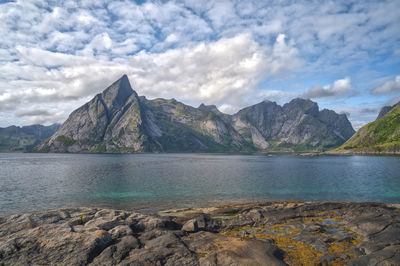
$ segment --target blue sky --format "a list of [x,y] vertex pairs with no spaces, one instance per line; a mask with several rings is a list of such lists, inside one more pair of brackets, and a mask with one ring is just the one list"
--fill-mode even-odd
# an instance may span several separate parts
[[71,111],[80,106],[126,72],[137,94],[151,98],[173,98],[194,106],[204,103],[215,104],[224,112],[233,113],[244,107],[267,99],[283,104],[297,97],[309,98],[317,102],[321,108],[333,109],[339,113],[346,113],[355,128],[374,120],[382,106],[400,102],[400,1],[205,1],[199,0],[177,1],[112,1],[96,0],[74,1],[26,1],[0,1],[0,126],[63,122]]

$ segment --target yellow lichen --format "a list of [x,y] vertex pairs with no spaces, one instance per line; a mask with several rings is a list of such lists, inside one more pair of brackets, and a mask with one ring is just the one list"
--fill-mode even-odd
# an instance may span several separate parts
[[201,252],[196,252],[196,255],[199,257],[206,257],[207,253]]
[[103,230],[96,230],[95,232],[95,236],[100,237],[105,235],[108,234],[107,231]]
[[[295,241],[293,238],[301,232],[301,225],[309,223],[314,224],[318,224],[327,229],[330,228],[339,228],[348,232],[353,237],[346,240],[338,241],[339,237],[333,234],[329,234],[325,232],[310,232],[311,234],[315,234],[334,239],[332,243],[326,244],[328,245],[326,254],[331,254],[339,257],[343,254],[346,255],[346,259],[339,258],[329,263],[329,265],[344,265],[348,261],[357,256],[349,253],[350,250],[358,245],[361,241],[361,236],[342,225],[342,221],[341,217],[324,215],[324,217],[313,216],[307,217],[302,217],[291,219],[284,223],[279,224],[256,226],[246,226],[220,231],[220,233],[228,236],[245,237],[249,238],[253,237],[257,239],[272,239],[277,246],[286,252],[289,256],[284,260],[291,265],[315,265],[320,264],[320,259],[324,254],[311,246],[299,241]],[[328,224],[329,220],[337,222],[339,224]]]

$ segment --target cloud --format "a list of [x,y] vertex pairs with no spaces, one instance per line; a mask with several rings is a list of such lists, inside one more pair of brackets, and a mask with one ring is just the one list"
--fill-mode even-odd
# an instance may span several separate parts
[[135,71],[130,75],[140,91],[151,97],[178,97],[182,100],[196,105],[202,102],[211,104],[227,104],[234,105],[237,109],[245,105],[249,97],[254,97],[257,92],[259,82],[266,77],[291,69],[299,65],[296,49],[291,45],[286,43],[283,36],[279,35],[273,47],[263,47],[253,40],[252,36],[248,34],[243,34],[230,38],[224,38],[215,42],[198,44],[192,47],[170,50],[161,54],[141,53],[133,57],[130,65],[142,67],[140,72]]
[[47,110],[41,109],[31,109],[29,110],[22,110],[18,111],[15,113],[17,117],[24,117],[29,116],[27,117],[34,116],[44,116],[46,117],[54,115],[53,113]]
[[217,28],[226,27],[226,26],[237,22],[239,19],[236,15],[234,4],[230,1],[217,1],[213,2],[213,6],[210,8],[208,12],[208,16],[212,22],[214,27]]
[[[154,97],[173,97],[195,105],[201,101],[228,106],[233,110],[266,98],[280,99],[293,96],[301,96],[305,87],[312,79],[325,80],[348,76],[356,81],[372,71],[377,79],[376,65],[392,69],[398,62],[400,31],[399,0],[361,2],[331,1],[321,3],[302,0],[288,3],[257,1],[207,1],[203,0],[161,1],[92,0],[84,1],[29,1],[17,0],[0,3],[0,110],[16,110],[27,104],[33,103],[57,106],[65,115],[124,73],[128,73],[140,93]],[[350,85],[353,89],[339,90],[340,84],[318,85],[306,91],[317,99],[335,99],[353,94],[358,84]],[[0,121],[10,114],[2,111]],[[284,85],[295,83],[302,84],[289,88]],[[12,116],[18,121],[25,119]]]
[[107,32],[103,32],[103,33],[96,35],[85,47],[82,51],[80,51],[81,54],[89,56],[93,56],[95,54],[110,51],[113,46],[113,42],[112,40],[109,36]]
[[308,89],[303,95],[303,97],[314,99],[321,98],[330,98],[328,97],[336,98],[340,97],[347,96],[352,93],[354,93],[354,89],[352,85],[351,84],[351,79],[348,77],[334,81],[333,85],[327,85],[323,86],[319,85],[315,85]]
[[264,90],[259,92],[258,93],[258,99],[273,101],[277,102],[281,104],[288,102],[294,98],[299,97],[298,93],[294,92],[289,92],[281,90]]
[[[15,117],[22,117],[29,114],[18,109],[28,104],[46,104],[63,110],[64,119],[72,110],[65,107],[68,102],[75,101],[78,105],[82,104],[95,94],[101,91],[124,73],[128,74],[132,84],[139,94],[152,98],[160,97],[169,98],[176,98],[187,103],[195,105],[202,103],[233,106],[232,111],[236,110],[254,101],[260,91],[257,86],[265,77],[283,72],[292,69],[300,64],[295,47],[282,35],[278,35],[275,44],[270,47],[261,46],[254,40],[250,34],[241,34],[231,38],[223,38],[214,42],[202,42],[188,47],[171,49],[162,53],[142,52],[127,58],[119,58],[112,61],[90,55],[72,55],[48,51],[38,48],[17,47],[19,60],[0,66],[0,76],[4,81],[0,81],[0,85],[8,89],[0,93],[0,105],[3,110],[16,109]],[[43,119],[44,115],[35,114]]]
[[388,105],[392,106],[400,102],[400,96],[398,96],[396,97],[391,99],[387,104]]
[[387,81],[381,85],[373,89],[371,93],[374,95],[380,95],[389,94],[397,92],[400,92],[400,75],[397,75],[394,80],[391,80]]

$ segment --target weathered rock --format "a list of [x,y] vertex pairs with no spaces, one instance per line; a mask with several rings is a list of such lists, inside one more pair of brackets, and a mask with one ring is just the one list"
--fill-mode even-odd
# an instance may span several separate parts
[[118,225],[110,230],[111,236],[112,234],[113,239],[117,239],[125,236],[132,235],[133,233],[133,231],[129,226],[125,225]]
[[147,215],[126,211],[89,208],[74,208],[36,213],[18,214],[0,218],[0,265],[91,265],[266,265],[305,264],[396,265],[400,259],[400,214],[398,206],[373,203],[345,203],[329,202],[313,203],[291,202],[277,202],[275,203],[259,203],[161,212],[157,215]]
[[115,265],[119,263],[125,258],[129,255],[130,250],[135,249],[140,247],[138,240],[134,237],[130,235],[121,238],[119,242],[116,244],[112,245],[103,250],[100,255],[95,258],[92,263],[94,265],[103,265],[107,264],[111,265]]
[[196,253],[199,258],[199,264],[202,265],[286,265],[282,260],[285,255],[284,252],[272,244],[260,241],[230,237],[225,236],[208,232],[199,232],[183,238],[188,247]]
[[198,231],[198,223],[196,219],[193,219],[188,221],[182,226],[182,230],[188,232],[194,232]]

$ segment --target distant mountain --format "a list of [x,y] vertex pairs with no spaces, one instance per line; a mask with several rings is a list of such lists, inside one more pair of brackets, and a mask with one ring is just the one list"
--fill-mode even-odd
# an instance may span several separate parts
[[281,107],[275,103],[266,101],[243,109],[233,115],[224,114],[213,105],[206,105],[202,104],[197,108],[183,104],[175,100],[157,99],[149,100],[133,91],[126,74],[101,93],[96,95],[92,100],[71,113],[69,117],[53,136],[39,145],[35,150],[43,152],[240,152],[264,151],[273,150],[323,150],[341,145],[355,132],[345,115],[341,115],[329,110],[320,111],[317,104],[309,100],[295,99]]
[[388,108],[386,105],[380,112],[377,120],[366,125],[361,128],[345,143],[332,152],[347,153],[400,153],[400,103]]
[[0,128],[0,152],[19,151],[26,151],[31,149],[37,145],[45,139],[51,136],[60,128],[61,124],[54,124],[49,126],[37,125],[25,126],[21,127],[15,126],[11,126],[4,128]]

